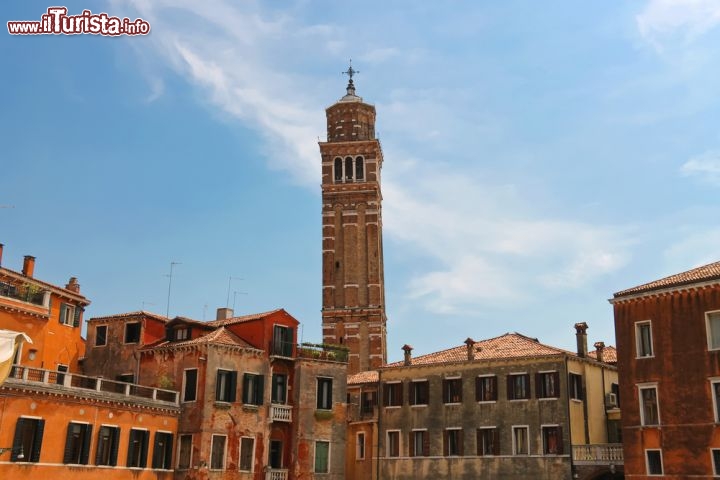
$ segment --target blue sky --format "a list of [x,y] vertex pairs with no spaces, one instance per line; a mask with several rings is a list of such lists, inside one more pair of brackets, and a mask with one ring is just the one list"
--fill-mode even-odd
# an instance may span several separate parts
[[[574,322],[588,321],[590,340],[614,343],[610,297],[616,291],[720,259],[720,5],[713,0],[650,0],[635,2],[490,2],[264,2],[135,1],[68,2],[71,15],[85,10],[148,20],[153,30],[147,37],[43,36],[0,36],[0,96],[0,242],[5,244],[3,266],[19,270],[25,253],[37,256],[36,276],[61,285],[73,274],[92,301],[89,317],[141,309],[165,314],[170,262],[175,261],[170,314],[211,319],[216,308],[229,302],[241,314],[283,307],[304,323],[303,340],[320,341],[321,248],[318,138],[325,139],[324,109],[345,94],[343,71],[352,57],[358,94],[378,109],[377,129],[386,157],[383,171],[385,267],[390,359],[400,359],[402,344],[412,344],[418,354],[514,331],[574,350]],[[38,20],[50,4],[14,1],[3,7],[1,20]]]

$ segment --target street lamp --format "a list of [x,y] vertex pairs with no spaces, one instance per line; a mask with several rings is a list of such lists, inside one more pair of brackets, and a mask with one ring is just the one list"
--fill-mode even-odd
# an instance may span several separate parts
[[[0,455],[1,455],[8,451],[13,451],[17,450],[16,448],[12,447],[0,447]],[[25,458],[22,445],[19,447],[19,451],[18,454],[16,458],[18,460],[22,460]]]

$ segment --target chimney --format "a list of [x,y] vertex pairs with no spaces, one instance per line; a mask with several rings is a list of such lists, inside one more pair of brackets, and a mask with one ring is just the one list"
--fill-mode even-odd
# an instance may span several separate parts
[[222,320],[232,318],[234,314],[233,309],[225,307],[222,307],[217,309],[216,320]]
[[35,262],[35,257],[29,255],[25,255],[24,258],[23,266],[22,270],[22,274],[28,277],[33,277]]
[[587,356],[588,351],[587,338],[587,333],[588,325],[584,322],[576,323],[574,326],[576,330],[577,350],[578,356],[583,358]]
[[605,343],[601,341],[599,341],[593,344],[596,350],[596,359],[601,362],[604,362],[604,358],[603,355],[605,347]]
[[80,292],[80,285],[78,282],[76,277],[71,277],[65,287],[65,289],[78,293]]
[[0,268],[2,265],[2,259],[3,249],[4,245],[0,243]]
[[412,363],[412,355],[411,353],[413,349],[414,348],[406,344],[401,348],[404,352],[404,365],[409,367]]
[[467,348],[467,357],[468,361],[474,361],[475,357],[475,347],[474,349],[475,342],[472,338],[468,337],[465,341],[464,343],[466,344]]

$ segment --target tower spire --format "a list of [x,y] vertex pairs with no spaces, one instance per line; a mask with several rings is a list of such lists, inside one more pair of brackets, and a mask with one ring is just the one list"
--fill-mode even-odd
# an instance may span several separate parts
[[360,73],[360,72],[352,68],[352,61],[350,58],[349,63],[349,67],[347,71],[340,72],[341,74],[348,75],[349,81],[347,87],[347,95],[355,96],[355,88],[353,80],[353,75]]

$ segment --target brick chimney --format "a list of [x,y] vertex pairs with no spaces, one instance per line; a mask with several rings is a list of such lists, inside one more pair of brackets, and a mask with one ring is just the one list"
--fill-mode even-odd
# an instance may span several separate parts
[[588,326],[586,322],[575,323],[574,327],[576,330],[577,352],[578,356],[583,358],[587,357],[588,350],[587,337],[587,332]]
[[596,350],[596,359],[601,362],[604,362],[604,357],[603,355],[605,347],[605,343],[601,341],[599,341],[593,344]]
[[401,348],[404,352],[404,365],[409,367],[412,363],[412,355],[411,353],[413,349],[414,348],[406,344]]
[[464,343],[466,344],[467,348],[467,357],[468,361],[474,361],[475,357],[475,342],[472,338],[468,337],[465,341]]
[[2,265],[2,259],[3,249],[4,245],[0,243],[0,268]]
[[65,287],[65,289],[78,293],[80,292],[80,285],[78,282],[76,277],[71,277]]
[[232,318],[234,314],[233,309],[225,307],[222,307],[217,309],[216,320],[222,320]]
[[27,254],[24,258],[23,266],[22,270],[22,274],[28,277],[33,277],[34,270],[35,264],[35,257],[28,255]]

